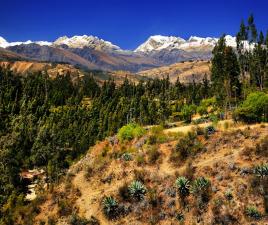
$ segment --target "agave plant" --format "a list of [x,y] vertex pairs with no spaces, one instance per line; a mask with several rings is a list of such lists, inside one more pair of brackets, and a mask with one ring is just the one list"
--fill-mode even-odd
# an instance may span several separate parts
[[104,214],[108,217],[106,218],[112,219],[116,217],[118,212],[118,202],[113,197],[109,196],[110,197],[105,197],[103,200],[102,205],[103,203],[103,208]]
[[248,206],[247,208],[246,206],[245,214],[249,217],[253,218],[254,219],[259,219],[261,218],[261,214],[257,209],[256,207],[252,206]]
[[176,180],[175,184],[177,188],[179,193],[181,196],[185,196],[189,195],[190,191],[190,183],[188,179],[184,177],[178,177]]
[[263,178],[268,176],[268,164],[264,164],[266,165],[260,165],[256,167],[255,166],[254,173],[255,175],[259,177]]
[[203,192],[207,190],[210,185],[210,181],[206,178],[202,177],[198,178],[194,181],[194,182],[191,188],[191,193],[196,194],[202,193]]
[[129,153],[125,153],[122,155],[122,159],[125,161],[131,161],[132,159],[132,155]]
[[129,188],[129,192],[131,196],[132,197],[137,200],[142,200],[144,197],[147,191],[146,187],[139,181],[134,181],[130,184]]

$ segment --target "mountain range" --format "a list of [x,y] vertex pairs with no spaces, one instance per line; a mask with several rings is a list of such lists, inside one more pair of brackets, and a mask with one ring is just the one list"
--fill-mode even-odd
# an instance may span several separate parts
[[[14,58],[18,59],[31,60],[46,62],[60,62],[67,63],[87,69],[94,70],[103,70],[107,71],[122,70],[136,72],[184,61],[197,60],[209,60],[212,54],[212,50],[219,39],[210,37],[204,38],[192,36],[187,40],[179,37],[156,35],[150,37],[143,43],[134,50],[125,50],[114,44],[94,36],[83,35],[70,37],[65,36],[59,38],[53,42],[43,41],[9,42],[0,36],[0,60],[8,59],[10,55]],[[226,40],[227,45],[235,47],[236,43],[235,37],[227,35]]]

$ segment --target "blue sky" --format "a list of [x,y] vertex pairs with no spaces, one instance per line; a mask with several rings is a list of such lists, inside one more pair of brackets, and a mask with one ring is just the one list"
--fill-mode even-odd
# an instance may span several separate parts
[[48,0],[44,1],[32,0],[2,0],[0,12],[0,35],[9,41],[42,40],[54,41],[57,37],[65,35],[69,36],[86,34],[89,35],[94,35],[114,43],[125,49],[133,49],[143,42],[151,35],[158,34],[179,36],[184,38],[188,38],[192,35],[201,36],[213,36],[218,37],[224,33],[233,35],[236,33],[242,18],[246,19],[251,12],[254,14],[256,22],[258,28],[266,31],[268,28],[268,0],[262,0],[166,0],[92,0],[77,0],[73,1],[65,0]]

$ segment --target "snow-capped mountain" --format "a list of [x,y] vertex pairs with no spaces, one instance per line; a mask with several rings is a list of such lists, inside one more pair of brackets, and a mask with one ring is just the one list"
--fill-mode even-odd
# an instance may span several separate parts
[[[148,53],[166,50],[170,51],[173,50],[194,51],[210,50],[215,46],[219,39],[217,38],[208,37],[204,38],[195,36],[191,36],[188,40],[184,40],[184,39],[179,37],[155,35],[150,37],[134,51],[136,52],[145,53],[150,54]],[[227,46],[235,47],[236,45],[236,38],[229,35],[225,36]]]
[[[58,38],[55,42],[41,41],[9,42],[0,36],[0,47],[1,47],[10,52],[21,55],[21,58],[25,57],[34,60],[56,62],[64,62],[90,69],[111,70],[126,70],[136,72],[144,69],[148,69],[165,65],[169,65],[177,62],[193,60],[209,60],[212,55],[212,50],[218,41],[218,38],[207,37],[205,38],[192,36],[187,40],[179,37],[156,35],[150,37],[134,51],[130,51],[124,50],[110,42],[94,36],[83,35],[70,37],[65,36]],[[225,37],[227,45],[234,47],[236,47],[236,38],[229,35]],[[244,46],[249,46],[248,43]]]
[[156,35],[149,37],[147,41],[140,45],[134,52],[145,52],[158,51],[164,49],[178,48],[180,45],[186,42],[184,39],[178,37],[172,36],[165,36],[159,35]]
[[70,48],[81,48],[88,47],[92,49],[108,51],[120,51],[121,49],[120,47],[115,45],[108,41],[106,41],[95,36],[90,36],[85,35],[81,36],[74,36],[70,38],[69,38],[66,36],[65,36],[58,38],[54,43],[53,41],[53,45],[57,46],[62,45],[66,45]]
[[53,44],[51,42],[43,41],[36,41],[34,42],[30,40],[23,42],[10,42],[6,41],[3,37],[0,37],[0,47],[5,48],[13,46],[16,46],[24,44],[26,45],[31,44],[37,44],[41,46],[49,46]]

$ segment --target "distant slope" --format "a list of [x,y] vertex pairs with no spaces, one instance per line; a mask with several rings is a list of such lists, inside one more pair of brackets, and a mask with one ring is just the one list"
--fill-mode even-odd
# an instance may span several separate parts
[[210,75],[210,62],[208,61],[190,61],[186,62],[182,62],[170,65],[144,71],[137,73],[138,75],[143,76],[149,78],[160,78],[168,76],[170,77],[171,82],[176,82],[177,78],[183,83],[188,83],[194,80],[197,82],[203,81],[202,80],[205,74]]
[[0,48],[0,61],[6,61],[4,60],[12,61],[21,60],[25,60],[28,58],[16,53],[3,48]]
[[97,81],[101,84],[105,81],[109,79],[113,79],[117,84],[121,84],[127,77],[131,81],[135,83],[142,79],[143,80],[147,78],[141,76],[132,74],[132,73],[120,71],[109,72],[101,71],[86,71],[76,68],[73,66],[68,64],[50,63],[43,62],[27,61],[0,61],[0,67],[4,68],[8,68],[13,71],[17,74],[23,76],[34,73],[41,72],[46,72],[51,78],[55,78],[58,75],[64,75],[69,74],[73,80],[80,78],[86,75],[93,75]]

